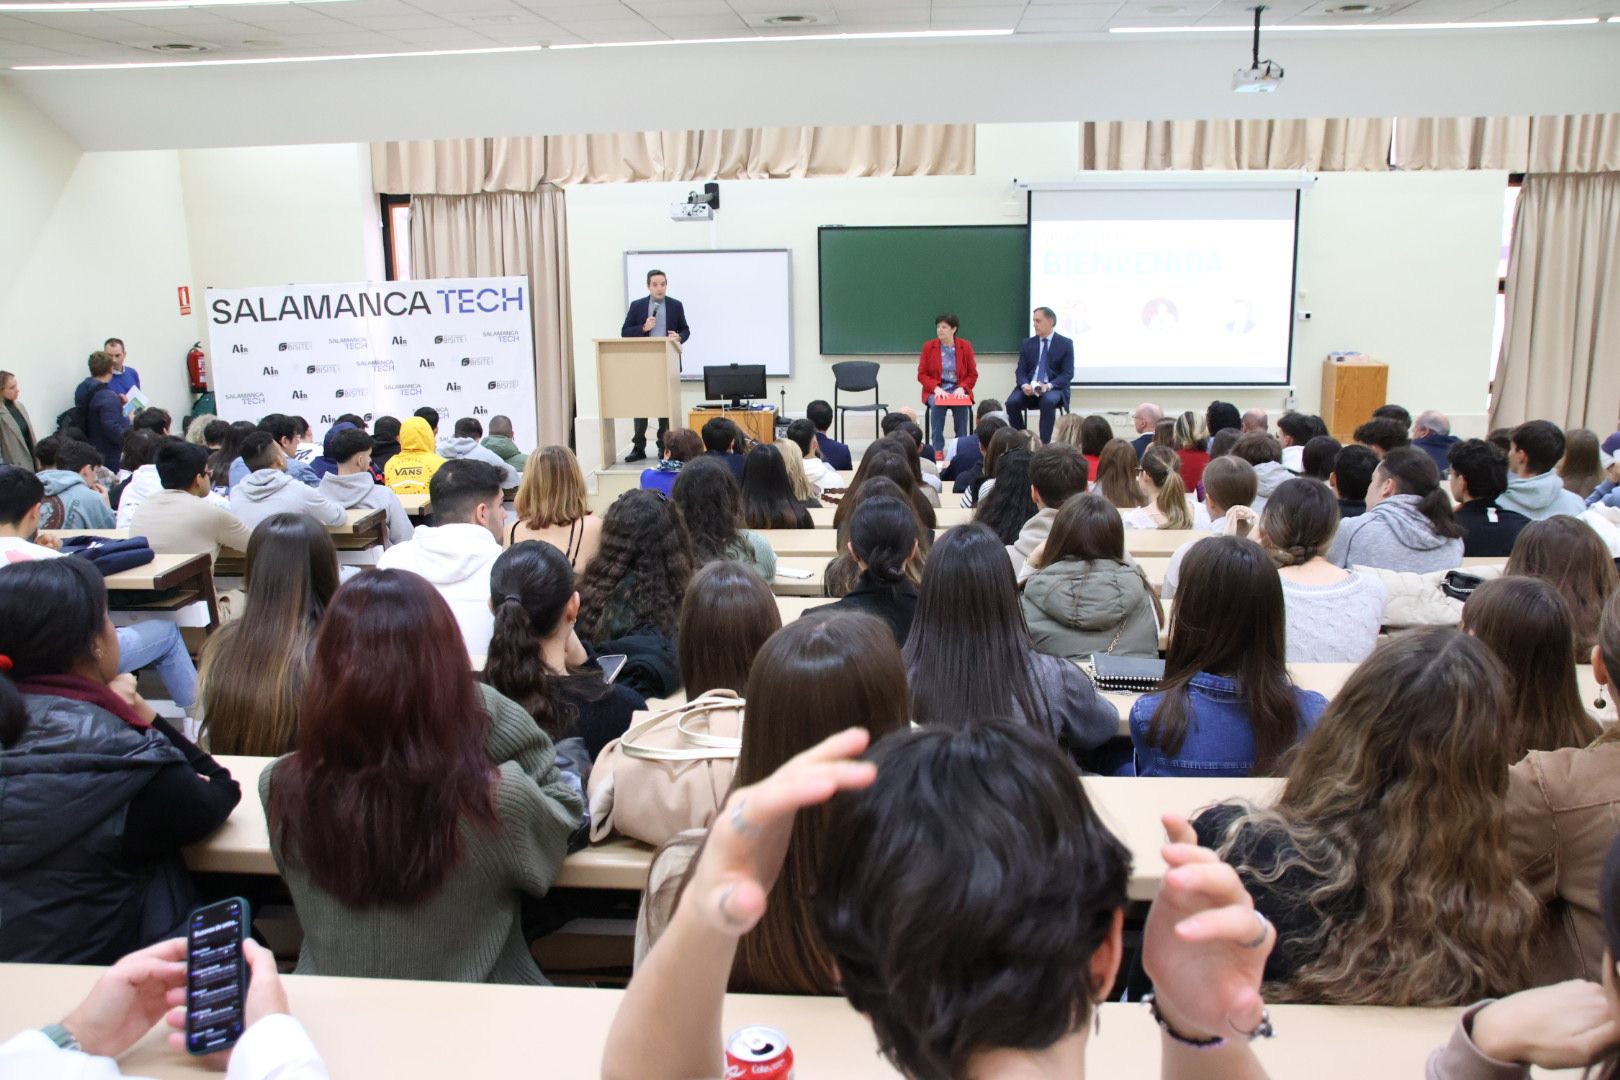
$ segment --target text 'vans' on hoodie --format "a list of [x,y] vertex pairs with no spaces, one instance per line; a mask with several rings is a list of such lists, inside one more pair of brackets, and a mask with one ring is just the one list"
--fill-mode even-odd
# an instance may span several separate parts
[[[66,470],[52,469],[37,474],[44,486],[46,499],[42,504],[39,525],[41,529],[109,529],[115,527],[115,515],[103,497],[87,485],[80,474]],[[57,519],[56,505],[59,500],[62,520]]]
[[390,488],[374,483],[369,471],[343,475],[333,472],[323,476],[317,492],[348,509],[361,508],[382,509],[387,513],[388,527],[388,545],[403,543],[411,539],[414,530],[398,498]]
[[289,473],[278,469],[262,469],[253,472],[243,481],[232,486],[230,497],[231,510],[251,531],[261,522],[277,513],[293,513],[307,515],[323,525],[338,525],[346,520],[344,507],[294,479]]
[[1266,462],[1254,467],[1257,483],[1256,495],[1250,505],[1257,515],[1263,512],[1265,505],[1269,498],[1283,482],[1296,476],[1286,466],[1278,462]]
[[435,586],[450,606],[460,628],[470,657],[482,657],[487,654],[494,627],[494,616],[489,607],[491,566],[503,551],[500,544],[485,526],[469,523],[455,523],[440,526],[416,528],[410,541],[390,548],[379,558],[379,569],[403,570],[418,574]]
[[1462,564],[1464,546],[1462,538],[1442,538],[1435,533],[1429,520],[1419,509],[1421,497],[1402,494],[1387,498],[1360,516],[1341,523],[1327,557],[1333,564],[1347,568],[1359,565],[1419,573],[1453,569]]
[[155,465],[141,465],[135,470],[120,497],[116,515],[116,528],[127,529],[134,512],[144,500],[162,489]]
[[1509,476],[1507,492],[1497,498],[1496,504],[1499,508],[1518,512],[1534,522],[1560,515],[1578,516],[1584,508],[1584,499],[1564,487],[1562,478],[1554,470],[1531,477]]
[[1158,653],[1158,628],[1149,586],[1136,566],[1105,560],[1062,560],[1035,572],[1025,584],[1021,602],[1032,640],[1037,651],[1081,662],[1094,653],[1109,653],[1124,656],[1156,657]]
[[437,442],[437,451],[445,460],[464,459],[481,461],[501,468],[503,475],[502,489],[511,489],[517,487],[521,479],[519,473],[498,455],[470,437],[440,436]]
[[385,471],[386,484],[397,494],[429,494],[429,482],[445,460],[434,451],[434,439],[432,430],[425,420],[419,417],[411,417],[402,424],[400,435],[400,451],[389,458]]

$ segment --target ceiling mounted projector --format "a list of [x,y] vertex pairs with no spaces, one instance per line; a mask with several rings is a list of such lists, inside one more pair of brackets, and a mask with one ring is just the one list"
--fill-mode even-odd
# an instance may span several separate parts
[[1284,74],[1282,66],[1270,60],[1261,60],[1259,55],[1261,24],[1261,14],[1265,8],[1264,4],[1254,7],[1254,24],[1252,58],[1251,67],[1238,69],[1233,75],[1232,90],[1241,93],[1273,93],[1281,84]]

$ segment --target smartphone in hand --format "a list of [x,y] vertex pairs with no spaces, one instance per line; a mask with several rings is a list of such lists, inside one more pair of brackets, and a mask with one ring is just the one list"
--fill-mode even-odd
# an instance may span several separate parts
[[188,939],[185,1040],[189,1054],[208,1055],[231,1048],[245,1031],[244,1007],[250,972],[242,948],[249,932],[250,910],[247,900],[237,897],[196,909],[189,920]]

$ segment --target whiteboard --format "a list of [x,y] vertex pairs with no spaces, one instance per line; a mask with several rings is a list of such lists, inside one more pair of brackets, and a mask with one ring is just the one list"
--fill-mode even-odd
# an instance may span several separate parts
[[765,364],[768,376],[789,377],[792,373],[791,251],[784,249],[691,251],[626,251],[625,256],[626,305],[647,295],[646,276],[651,269],[664,270],[669,282],[668,295],[682,303],[691,335],[681,354],[682,379],[700,379],[704,365]]

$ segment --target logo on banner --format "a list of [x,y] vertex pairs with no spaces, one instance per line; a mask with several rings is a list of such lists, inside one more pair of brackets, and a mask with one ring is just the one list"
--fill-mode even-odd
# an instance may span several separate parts
[[521,336],[518,330],[493,330],[491,331],[484,331],[482,336],[487,339],[494,339],[506,344],[513,344],[518,342]]
[[446,392],[460,392],[462,388],[460,384],[452,381],[446,384]]
[[487,389],[491,391],[500,390],[516,390],[519,384],[517,379],[505,379],[503,380],[491,380],[488,384]]
[[267,401],[266,393],[255,391],[243,391],[245,392],[228,393],[224,395],[225,400],[245,407],[262,405]]
[[465,343],[466,339],[466,335],[462,334],[454,335],[436,335],[434,339],[435,344],[458,344]]
[[233,354],[245,354],[249,352],[248,346],[237,344],[232,346],[231,350]]
[[279,375],[279,370],[273,366],[265,366],[262,370],[262,376],[275,376]]
[[369,340],[365,337],[340,337],[328,339],[328,345],[341,346],[349,350],[363,350],[369,348]]
[[391,344],[403,346],[409,344],[407,339],[402,336],[394,336],[391,340]]
[[297,400],[304,400],[308,398],[308,394],[299,390],[294,390],[291,395],[292,399]]
[[395,369],[394,361],[389,359],[368,359],[355,361],[355,367],[359,370],[370,370],[376,372],[391,372]]
[[[334,414],[322,414],[318,422],[324,424],[332,424],[336,422],[337,418]],[[370,423],[373,419],[374,413],[367,412],[361,415],[364,421]]]
[[307,365],[306,370],[306,374],[337,374],[339,371],[339,365],[335,363],[328,364],[317,364]]
[[490,356],[483,356],[479,357],[463,357],[461,360],[461,367],[486,367],[494,365],[494,357]]
[[334,393],[334,397],[339,398],[357,398],[367,396],[367,388],[363,387],[338,388]]
[[278,344],[278,351],[310,351],[313,347],[313,342],[307,341],[297,341],[293,342],[282,342]]
[[432,359],[424,358],[419,361],[419,368],[430,369],[437,367]]
[[417,382],[412,384],[385,384],[382,389],[386,392],[392,393],[402,397],[419,397],[423,395],[423,386]]
[[488,415],[490,410],[486,407],[479,405],[475,405],[472,410],[472,414],[476,416],[481,415]]

